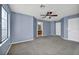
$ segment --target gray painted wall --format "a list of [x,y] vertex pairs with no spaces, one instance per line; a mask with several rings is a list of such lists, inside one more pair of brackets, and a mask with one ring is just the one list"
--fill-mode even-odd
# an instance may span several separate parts
[[51,35],[51,23],[46,21],[43,22],[43,23],[44,35],[44,36],[48,36]]
[[11,35],[12,43],[20,42],[21,41],[25,41],[31,39],[33,39],[33,17],[28,15],[21,14],[13,12],[11,14]]
[[37,20],[34,16],[33,18],[33,37],[36,38],[37,36]]
[[51,23],[51,35],[56,35],[56,23],[57,22],[53,21],[49,23]]
[[[6,43],[1,43],[0,46],[0,54],[6,54],[8,51],[11,45],[10,34],[10,12],[11,14],[9,6],[5,4],[6,5],[2,5],[6,10],[8,13],[8,36],[7,41],[4,42]],[[1,45],[2,44],[4,45]]]

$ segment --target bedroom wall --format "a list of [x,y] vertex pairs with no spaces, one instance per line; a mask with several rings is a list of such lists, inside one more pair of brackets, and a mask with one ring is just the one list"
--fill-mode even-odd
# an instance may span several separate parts
[[31,16],[18,13],[12,12],[11,15],[11,35],[12,43],[16,43],[29,41],[29,40],[33,39],[33,17]]
[[49,22],[51,23],[51,35],[56,35],[56,22],[54,21]]
[[37,36],[37,20],[34,16],[33,18],[33,37],[36,38]]
[[43,21],[43,26],[44,32],[44,36],[50,36],[51,34],[51,23],[47,21]]

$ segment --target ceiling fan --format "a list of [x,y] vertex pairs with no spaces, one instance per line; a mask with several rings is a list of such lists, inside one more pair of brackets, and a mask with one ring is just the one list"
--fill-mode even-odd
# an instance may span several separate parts
[[[46,14],[43,14],[39,15],[43,17],[41,18],[46,18],[48,16],[50,20],[52,17],[57,17],[58,15],[53,13],[52,11],[48,11]],[[46,6],[42,4],[40,6],[41,8],[45,8]]]
[[47,15],[42,15],[44,14],[40,15],[44,17],[41,18],[46,18],[46,16],[50,17],[48,18],[51,19],[51,17],[57,17],[59,15],[55,14],[52,14],[54,13],[50,11],[45,14]]

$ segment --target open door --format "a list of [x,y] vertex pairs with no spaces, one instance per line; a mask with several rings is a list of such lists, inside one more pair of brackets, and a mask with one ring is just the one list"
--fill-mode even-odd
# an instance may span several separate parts
[[37,37],[43,36],[43,22],[39,22],[38,20],[37,25]]

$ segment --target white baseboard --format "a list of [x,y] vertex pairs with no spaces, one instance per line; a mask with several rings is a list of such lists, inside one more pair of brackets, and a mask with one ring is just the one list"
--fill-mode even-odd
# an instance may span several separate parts
[[69,40],[66,38],[60,37],[63,39],[69,41],[75,42],[79,43],[79,41],[73,40]]
[[12,45],[13,44],[22,43],[23,42],[32,41],[34,39],[30,39],[28,40],[16,42],[11,43],[5,54],[6,55],[7,55]]
[[6,55],[7,55],[12,45],[11,43],[5,54]]
[[62,37],[61,36],[62,39],[67,40],[69,39]]
[[12,44],[16,44],[24,42],[31,41],[35,39],[29,39],[27,40],[15,42],[10,43]]

